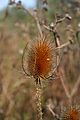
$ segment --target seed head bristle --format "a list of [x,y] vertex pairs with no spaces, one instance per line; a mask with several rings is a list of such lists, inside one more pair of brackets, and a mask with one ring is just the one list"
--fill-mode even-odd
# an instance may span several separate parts
[[53,48],[50,42],[46,40],[39,40],[33,45],[32,45],[29,51],[28,64],[28,70],[32,76],[37,77],[35,76],[40,77],[42,76],[43,77],[47,75],[49,75],[47,74],[51,71],[53,59],[52,47]]

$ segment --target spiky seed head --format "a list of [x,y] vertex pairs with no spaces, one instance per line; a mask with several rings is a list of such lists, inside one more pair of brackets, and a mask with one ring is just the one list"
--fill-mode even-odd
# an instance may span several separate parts
[[63,114],[62,120],[80,120],[80,108],[76,106],[71,107],[67,108],[65,112]]
[[39,40],[35,43],[32,45],[31,46],[29,50],[28,63],[28,70],[31,75],[35,77],[37,76],[38,77],[43,77],[47,75],[48,75],[48,74],[51,70],[53,62],[53,50],[52,52],[53,48],[53,47],[50,41],[46,40],[42,39],[44,40]]

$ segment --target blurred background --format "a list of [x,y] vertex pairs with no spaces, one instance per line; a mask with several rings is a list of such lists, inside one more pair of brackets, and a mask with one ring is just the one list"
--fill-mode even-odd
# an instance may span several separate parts
[[[22,0],[23,5],[27,8],[32,8],[36,6],[36,0],[28,0],[27,2],[26,0]],[[6,0],[4,1],[2,0],[0,1],[0,10],[1,10],[7,7],[8,3],[9,0]],[[16,2],[18,2],[18,0],[15,0]],[[14,1],[14,0],[13,0]]]
[[[50,23],[55,21],[55,15],[57,14],[62,17],[66,14],[69,14],[72,18],[72,20],[67,20],[58,25],[58,32],[60,36],[61,40],[61,44],[63,44],[69,40],[74,40],[73,45],[71,45],[60,51],[62,55],[63,53],[63,57],[61,61],[61,66],[64,72],[66,86],[67,86],[70,92],[70,94],[73,87],[76,83],[79,78],[80,80],[80,0],[48,0],[48,2],[47,6],[48,10],[44,13],[43,12],[43,2],[39,0],[15,0],[16,5],[14,4],[14,0],[12,0],[12,4],[7,0],[0,0],[0,120],[35,120],[36,118],[36,104],[35,97],[36,91],[35,80],[31,79],[31,78],[26,76],[23,74],[22,65],[21,60],[22,62],[22,56],[25,45],[31,41],[33,42],[38,36],[38,31],[34,18],[27,12],[26,12],[17,5],[22,5],[27,9],[31,11],[37,7],[40,11],[40,20],[46,18],[47,23],[45,24],[49,25]],[[43,116],[44,120],[53,120],[53,116],[47,108],[47,104],[51,104],[53,107],[54,111],[60,114],[60,112],[61,106],[68,105],[68,100],[66,96],[60,80],[55,78],[55,80],[48,81],[47,83],[45,82],[43,86],[42,103]],[[78,85],[77,91],[73,97],[73,102],[77,102],[80,106],[80,85]],[[47,32],[48,34],[53,41],[54,43],[54,38],[52,34],[48,31]],[[26,62],[25,65],[26,67]]]

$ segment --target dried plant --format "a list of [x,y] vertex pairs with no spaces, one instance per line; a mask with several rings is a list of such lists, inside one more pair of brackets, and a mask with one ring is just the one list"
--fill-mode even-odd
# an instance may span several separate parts
[[[9,5],[6,10],[5,13],[4,20],[9,15],[8,11],[8,7],[12,5],[16,5],[16,10],[21,9],[25,12],[29,13],[33,20],[34,19],[38,29],[38,32],[39,34],[35,36],[39,36],[35,42],[29,43],[29,47],[27,51],[28,43],[25,47],[23,51],[22,49],[21,55],[22,53],[22,66],[24,74],[25,75],[31,79],[35,80],[36,84],[36,106],[37,110],[36,117],[37,120],[43,120],[43,112],[42,103],[43,81],[48,81],[51,79],[52,82],[54,80],[52,79],[57,79],[55,76],[54,78],[54,74],[55,72],[57,77],[58,75],[58,78],[60,81],[63,88],[65,94],[68,99],[68,103],[69,102],[71,106],[73,101],[73,96],[77,93],[80,83],[80,74],[79,77],[76,81],[75,84],[71,90],[70,92],[69,90],[65,80],[66,78],[64,69],[59,65],[61,65],[61,61],[64,55],[64,48],[69,48],[69,46],[73,44],[74,39],[75,35],[73,33],[73,29],[69,27],[71,26],[69,25],[67,25],[68,30],[67,28],[68,33],[69,33],[67,37],[68,41],[63,44],[62,43],[62,39],[59,32],[58,27],[61,24],[67,20],[68,20],[70,23],[73,18],[68,14],[61,16],[57,14],[56,14],[54,22],[49,23],[46,18],[47,17],[43,17],[39,16],[40,11],[37,9],[31,11],[24,8],[21,1],[16,2],[15,0],[9,0]],[[16,107],[15,101],[15,97],[17,93],[18,93],[22,86],[26,86],[23,84],[26,84],[26,80],[12,83],[11,80],[4,80],[7,82],[3,82],[1,81],[3,85],[3,89],[1,95],[1,100],[0,104],[3,109],[1,115],[5,118],[7,118],[10,114],[11,116],[11,110],[13,113],[14,109],[13,111],[14,106]],[[57,119],[58,120],[79,120],[80,116],[80,107],[78,110],[76,107],[72,107],[72,106],[64,111],[61,117],[60,116],[57,112],[53,110],[49,104],[48,106],[48,110],[52,113],[53,117]],[[44,14],[44,12],[48,12],[48,2],[47,0],[43,0],[42,3],[42,16],[46,16]],[[51,38],[43,37],[46,36],[45,31],[46,31],[52,34],[49,35],[52,35],[53,39],[53,41],[51,41]],[[9,36],[3,37],[3,34],[1,34],[0,39],[5,41],[6,39],[7,41],[8,37]],[[79,43],[79,35],[80,31],[79,29],[76,33],[76,36]],[[26,64],[24,66],[24,61],[25,55],[27,52],[27,57],[25,60]],[[56,55],[56,62],[54,56],[54,55]],[[25,101],[23,106],[25,106],[26,102]],[[55,49],[54,46],[54,42],[55,44]],[[27,67],[27,70],[24,68]],[[20,119],[20,117],[17,118]],[[60,52],[63,51],[62,53]]]
[[[51,53],[50,55],[51,50],[49,48],[47,44],[45,44],[46,41],[45,40],[41,40],[37,45],[35,45],[36,47],[33,46],[33,50],[31,47],[31,50],[29,54],[28,68],[29,68],[28,70],[31,75],[34,76],[35,80],[36,78],[36,83],[40,83],[41,85],[40,78],[44,79],[46,75],[50,70],[52,65],[52,61],[54,61],[54,60],[50,58],[53,58]],[[59,76],[64,90],[67,97],[69,101],[69,103],[72,103],[72,97],[68,90],[63,78],[61,74],[65,74],[61,71],[63,71],[61,67],[59,67],[60,57],[61,57],[60,54],[60,49],[61,49],[68,46],[68,45],[73,44],[73,40],[72,39],[68,39],[70,40],[64,44],[61,45],[61,39],[57,31],[57,25],[63,22],[65,19],[72,20],[72,18],[69,14],[65,14],[65,16],[61,18],[61,17],[58,19],[57,15],[56,18],[55,22],[50,24],[50,26],[45,25],[45,24],[40,21],[39,20],[37,14],[37,9],[35,12],[35,15],[33,15],[28,11],[31,16],[36,20],[37,25],[41,38],[43,37],[43,34],[41,26],[53,33],[54,37],[55,45],[56,46],[55,50],[57,50],[57,60],[56,60],[58,71],[57,73],[60,74],[57,76]],[[56,118],[59,119],[56,115],[58,114],[55,113],[51,111],[53,110],[49,109]],[[47,3],[46,1],[43,1],[43,7],[45,3],[46,5]],[[45,9],[44,6],[43,9]],[[47,10],[46,8],[45,12]],[[51,74],[50,78],[52,76]],[[39,96],[38,96],[39,98],[41,97]],[[37,49],[34,49],[35,48]],[[43,58],[45,59],[42,59]],[[54,72],[53,73],[54,75]],[[79,83],[78,84],[79,86]],[[38,92],[39,94],[39,91]],[[73,94],[73,91],[72,92]]]
[[[36,119],[41,120],[42,120],[42,112],[41,103],[41,99],[42,87],[41,82],[42,78],[43,80],[45,79],[46,81],[46,77],[48,77],[50,72],[52,71],[54,61],[53,57],[54,59],[53,55],[54,57],[53,52],[53,48],[54,48],[50,41],[45,38],[44,38],[42,39],[41,39],[37,41],[33,44],[31,45],[28,51],[27,64],[28,64],[27,67],[28,72],[30,76],[33,76],[36,82],[36,97],[37,103],[36,101],[37,105],[37,110],[38,114],[37,112],[38,118]],[[25,70],[23,63],[22,61],[22,63],[24,72],[28,75]],[[24,59],[24,56],[23,57]]]
[[78,106],[74,105],[76,106],[71,106],[66,108],[63,112],[62,114],[63,114],[61,118],[63,120],[80,120],[80,110],[79,106]]
[[54,48],[49,40],[48,40],[44,38],[43,40],[40,40],[35,43],[31,48],[30,46],[28,61],[28,70],[31,75],[35,77],[33,78],[44,78],[48,75],[52,68],[53,62],[54,64],[53,53],[53,48]]

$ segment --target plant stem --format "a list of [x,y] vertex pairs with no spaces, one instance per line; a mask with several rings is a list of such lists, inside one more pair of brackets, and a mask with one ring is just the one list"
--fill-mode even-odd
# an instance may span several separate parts
[[42,113],[41,100],[42,88],[40,84],[37,84],[36,87],[36,99],[37,111],[37,120],[43,120],[42,115]]

